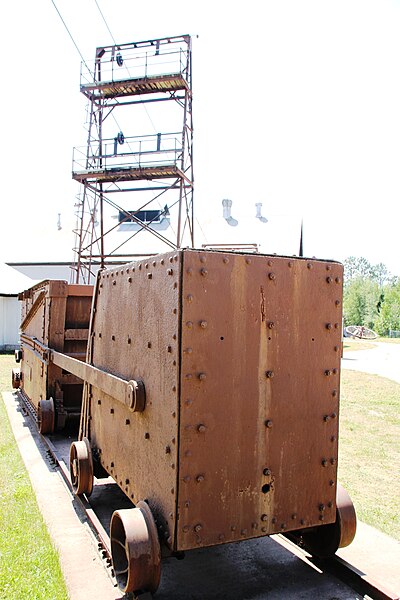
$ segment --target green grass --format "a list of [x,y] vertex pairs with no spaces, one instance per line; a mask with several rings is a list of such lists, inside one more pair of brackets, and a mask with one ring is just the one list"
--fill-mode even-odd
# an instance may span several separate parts
[[339,479],[350,494],[355,505],[359,519],[400,540],[400,481],[399,476],[400,454],[400,384],[384,378],[364,373],[342,370],[341,407],[340,412],[339,463]]
[[[35,496],[30,483],[29,477],[23,463],[12,432],[5,407],[0,393],[0,569],[0,598],[10,600],[66,600],[68,596],[60,567],[57,553],[53,546],[37,505]],[[0,391],[11,391],[11,369],[16,366],[13,355],[0,355]]]

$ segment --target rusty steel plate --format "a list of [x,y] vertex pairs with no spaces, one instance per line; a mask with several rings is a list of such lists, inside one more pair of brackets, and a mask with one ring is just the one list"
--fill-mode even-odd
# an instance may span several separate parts
[[329,523],[335,520],[338,441],[338,414],[342,309],[342,265],[332,262],[283,257],[184,250],[182,269],[182,311],[179,448],[178,518],[176,524],[177,549],[182,550]]

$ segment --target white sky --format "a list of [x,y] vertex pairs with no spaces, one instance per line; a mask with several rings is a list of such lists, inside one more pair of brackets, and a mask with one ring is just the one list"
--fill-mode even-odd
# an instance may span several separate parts
[[[298,248],[298,239],[292,239],[303,216],[305,255],[342,260],[349,255],[364,256],[372,263],[384,262],[392,273],[400,276],[400,174],[400,0],[290,0],[231,2],[156,0],[138,3],[131,0],[97,0],[118,44],[187,33],[200,36],[193,41],[196,213],[200,222],[213,211],[220,216],[222,198],[233,199],[233,213],[255,215],[254,202],[263,202],[263,215],[269,218],[266,238],[286,240],[276,251],[292,253],[292,247]],[[72,260],[74,202],[80,186],[71,180],[72,147],[85,144],[85,99],[79,92],[80,58],[50,0],[4,3],[1,18],[1,166],[0,261]],[[96,46],[113,44],[94,0],[54,0],[86,60],[92,62]],[[63,230],[57,231],[57,214],[61,213]],[[278,221],[281,229],[272,231]]]

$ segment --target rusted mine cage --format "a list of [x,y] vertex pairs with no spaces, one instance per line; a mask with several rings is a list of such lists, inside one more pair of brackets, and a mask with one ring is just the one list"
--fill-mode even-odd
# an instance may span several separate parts
[[355,510],[347,494],[337,483],[338,429],[343,268],[339,263],[298,258],[184,249],[99,273],[95,287],[79,441],[71,444],[71,475],[76,494],[92,492],[94,463],[106,469],[136,507],[114,512],[111,522],[111,542],[114,567],[119,586],[123,591],[156,590],[160,579],[160,556],[183,551],[283,532],[317,556],[328,556],[352,541],[356,526]]
[[38,417],[40,432],[47,433],[63,429],[68,420],[80,418],[83,381],[70,373],[63,372],[61,368],[50,361],[49,348],[59,351],[80,360],[85,360],[86,354],[93,286],[83,285],[70,285],[64,280],[46,280],[30,288],[19,295],[22,305],[22,320],[20,328],[21,349],[16,351],[16,361],[21,363],[20,369],[14,369],[12,375],[12,386],[20,391],[36,413]]

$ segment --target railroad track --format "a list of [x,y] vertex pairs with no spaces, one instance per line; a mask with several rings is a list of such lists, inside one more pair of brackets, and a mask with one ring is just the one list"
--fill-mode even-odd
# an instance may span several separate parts
[[[85,495],[77,496],[73,493],[68,464],[68,451],[70,442],[61,436],[55,435],[42,435],[38,433],[47,448],[47,452],[50,462],[57,466],[62,477],[71,495],[84,513],[96,541],[98,551],[103,561],[104,566],[115,587],[116,583],[112,566],[111,547],[108,526],[109,520],[113,511],[118,508],[132,506],[130,502],[114,483],[101,483],[95,487],[95,493],[88,499]],[[305,563],[311,568],[326,576],[330,575],[342,582],[363,598],[370,598],[374,600],[400,600],[400,596],[382,588],[381,584],[373,580],[349,563],[338,557],[324,560],[313,558],[286,538],[279,534],[271,537],[281,546]],[[36,423],[36,414],[28,399],[19,391],[17,395],[27,417]],[[153,597],[148,593],[126,596],[135,600],[149,600]]]

